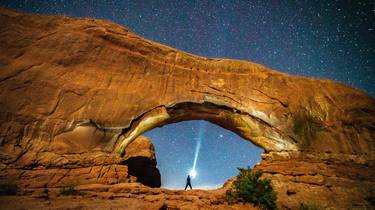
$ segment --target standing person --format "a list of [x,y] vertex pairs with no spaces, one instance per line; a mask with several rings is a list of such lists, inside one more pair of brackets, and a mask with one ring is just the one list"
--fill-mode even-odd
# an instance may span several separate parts
[[188,186],[189,186],[192,191],[191,179],[189,174],[186,181],[185,191],[186,190]]

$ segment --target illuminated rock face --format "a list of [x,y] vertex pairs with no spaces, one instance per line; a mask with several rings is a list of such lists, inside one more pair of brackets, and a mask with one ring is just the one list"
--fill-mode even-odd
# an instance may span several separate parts
[[[279,196],[279,205],[293,208],[301,201],[319,202],[323,207],[365,207],[370,205],[364,200],[372,194],[368,190],[375,187],[375,101],[361,91],[330,81],[290,76],[251,62],[225,59],[210,59],[193,55],[144,39],[113,23],[97,20],[23,14],[0,8],[0,49],[0,183],[11,182],[17,179],[21,186],[37,188],[53,185],[53,181],[41,184],[39,176],[29,176],[25,179],[22,170],[32,173],[38,170],[56,170],[48,172],[58,180],[68,172],[62,170],[82,170],[78,175],[94,173],[98,179],[78,179],[75,184],[90,183],[99,183],[104,167],[114,167],[112,171],[127,171],[125,160],[131,155],[124,150],[130,143],[145,131],[165,124],[184,120],[197,119],[207,120],[233,131],[265,149],[264,160],[256,167],[265,171],[265,175],[272,179]],[[104,183],[136,181],[125,174]],[[99,169],[86,169],[97,165]]]

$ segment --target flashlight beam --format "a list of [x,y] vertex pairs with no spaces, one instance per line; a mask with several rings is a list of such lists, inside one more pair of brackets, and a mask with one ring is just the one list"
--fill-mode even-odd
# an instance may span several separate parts
[[199,153],[201,146],[202,139],[204,135],[206,124],[207,123],[203,121],[199,124],[201,124],[199,128],[199,131],[197,139],[197,143],[195,151],[194,160],[193,164],[192,171],[196,171],[196,167],[199,154]]

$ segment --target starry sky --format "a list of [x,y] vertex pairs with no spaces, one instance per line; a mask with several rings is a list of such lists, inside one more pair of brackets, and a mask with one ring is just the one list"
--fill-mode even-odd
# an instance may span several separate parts
[[[375,98],[375,1],[371,0],[337,0],[333,1],[325,0],[318,1],[312,0],[287,1],[269,0],[175,0],[171,1],[155,0],[76,0],[0,0],[0,5],[24,11],[48,14],[58,14],[79,17],[99,18],[115,22],[146,38],[198,55],[218,58],[223,57],[253,61],[289,74],[331,79],[361,89]],[[197,130],[204,128],[204,133],[197,165],[198,175],[193,184],[204,186],[216,186],[226,178],[236,173],[235,167],[227,164],[231,162],[238,166],[252,165],[259,157],[261,150],[244,141],[240,141],[238,136],[217,126],[199,121],[189,121],[170,125],[147,132],[146,135],[152,138],[155,145],[164,186],[177,188],[181,188],[187,172],[193,160],[196,146]],[[250,146],[249,150],[242,149]]]

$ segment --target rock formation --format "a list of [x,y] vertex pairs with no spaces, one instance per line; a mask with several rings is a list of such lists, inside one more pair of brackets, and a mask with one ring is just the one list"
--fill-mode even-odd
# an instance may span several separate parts
[[[264,175],[272,179],[274,187],[278,194],[278,205],[282,208],[296,208],[300,202],[315,202],[326,208],[338,209],[355,208],[369,208],[368,198],[374,196],[370,190],[375,188],[375,100],[359,90],[328,80],[291,76],[251,62],[226,59],[213,59],[196,56],[144,39],[124,28],[107,21],[20,13],[5,9],[0,9],[0,136],[0,183],[17,183],[24,191],[60,187],[67,184],[100,184],[104,186],[135,182],[136,178],[128,174],[128,165],[136,166],[132,174],[138,175],[143,182],[152,186],[160,185],[156,179],[144,177],[145,170],[159,176],[155,170],[146,168],[155,166],[155,157],[147,153],[151,150],[130,153],[131,143],[145,131],[173,122],[195,119],[207,120],[233,131],[264,149],[263,160],[255,167],[264,171]],[[152,193],[154,189],[143,187],[138,199],[146,199],[146,193]],[[132,198],[136,193],[130,190],[124,198]],[[138,163],[131,163],[135,156],[143,156],[147,158],[138,158]],[[198,206],[214,204],[208,201]],[[169,193],[160,191],[162,197]]]

